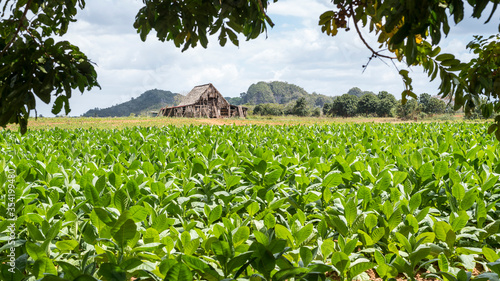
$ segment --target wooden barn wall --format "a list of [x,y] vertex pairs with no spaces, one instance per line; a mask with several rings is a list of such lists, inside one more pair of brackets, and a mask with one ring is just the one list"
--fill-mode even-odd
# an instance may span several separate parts
[[247,113],[247,109],[239,106],[230,105],[215,88],[211,87],[201,95],[196,103],[180,107],[174,107],[161,109],[159,116],[176,117],[207,117],[211,118],[230,117],[246,117]]

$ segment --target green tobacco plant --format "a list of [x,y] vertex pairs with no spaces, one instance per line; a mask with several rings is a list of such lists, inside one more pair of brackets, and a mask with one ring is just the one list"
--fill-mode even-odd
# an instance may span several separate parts
[[[442,279],[457,280],[495,278],[500,247],[498,207],[500,148],[493,138],[482,133],[488,124],[473,123],[410,124],[340,124],[325,126],[249,126],[134,128],[119,130],[59,130],[34,131],[23,135],[9,131],[0,131],[0,185],[5,188],[0,189],[0,278],[8,280],[128,280],[136,278],[142,280],[327,280],[331,275],[343,280],[362,279],[373,272],[386,281],[404,274],[410,280],[423,271],[428,271]],[[481,264],[485,270],[475,277],[466,273]],[[13,270],[9,272],[11,247],[16,261]]]

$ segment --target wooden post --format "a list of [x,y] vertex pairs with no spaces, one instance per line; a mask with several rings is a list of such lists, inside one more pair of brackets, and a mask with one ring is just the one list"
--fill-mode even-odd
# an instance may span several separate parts
[[238,106],[238,112],[240,117],[245,117],[243,114],[242,106]]
[[220,114],[218,110],[216,104],[215,106],[215,102],[214,100],[212,101],[213,109],[214,113],[216,118],[220,118]]

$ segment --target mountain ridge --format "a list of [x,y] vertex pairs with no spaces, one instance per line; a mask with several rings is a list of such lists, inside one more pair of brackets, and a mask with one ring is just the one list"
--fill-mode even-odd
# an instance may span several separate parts
[[[285,82],[279,81],[265,82],[261,81],[249,86],[247,92],[241,93],[239,97],[223,97],[230,103],[234,105],[255,105],[267,103],[286,104],[293,102],[301,98],[305,98],[307,103],[316,107],[322,107],[326,103],[332,103],[335,97],[314,93],[310,94],[299,86]],[[180,94],[169,91],[156,89],[152,89],[145,92],[138,97],[126,102],[103,109],[95,108],[88,111],[81,116],[88,117],[124,117],[133,114],[137,116],[142,115],[146,115],[151,111],[157,111],[161,108],[167,106],[174,106],[178,105],[184,96]]]
[[145,92],[136,98],[133,98],[129,101],[106,108],[101,109],[97,108],[92,109],[83,114],[84,117],[121,117],[130,116],[131,114],[140,115],[146,114],[151,111],[159,111],[159,109],[165,106],[174,106],[179,104],[183,96],[177,93],[173,93],[170,91],[156,89],[152,89]]

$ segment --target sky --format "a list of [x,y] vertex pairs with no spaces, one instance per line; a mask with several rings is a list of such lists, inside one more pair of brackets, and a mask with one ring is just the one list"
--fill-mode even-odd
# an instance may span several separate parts
[[[198,47],[181,52],[171,41],[161,42],[156,39],[156,33],[152,31],[145,42],[141,41],[133,25],[136,13],[144,5],[138,0],[87,0],[85,10],[79,11],[77,22],[70,24],[69,31],[63,38],[76,45],[95,63],[101,90],[97,88],[83,94],[75,90],[70,101],[71,109],[70,116],[79,116],[93,108],[105,108],[128,101],[151,89],[161,89],[186,95],[193,87],[211,82],[224,96],[237,97],[251,85],[260,81],[283,81],[300,86],[310,93],[314,92],[330,96],[342,95],[354,86],[366,91],[387,91],[400,98],[404,85],[394,66],[388,61],[372,60],[364,73],[362,66],[366,64],[371,53],[361,41],[353,28],[348,32],[341,30],[335,38],[323,34],[318,23],[319,15],[334,8],[330,0],[282,0],[269,5],[268,14],[276,25],[257,39],[246,41],[242,37],[238,48],[228,41],[225,47],[220,47],[216,37],[209,37],[209,48]],[[461,59],[469,59],[473,56],[466,49],[467,43],[472,40],[474,34],[488,35],[497,33],[498,22],[494,17],[489,25],[483,25],[484,20],[470,19],[471,11],[466,11],[466,19],[456,26],[452,25],[449,36],[441,41],[442,51],[452,53]],[[431,83],[420,67],[410,69],[410,75],[413,79],[414,92],[436,94],[438,85],[436,81]],[[52,104],[47,105],[37,100],[37,113],[47,117],[54,116],[51,112]],[[363,30],[363,36],[373,47],[377,47],[375,35]]]

